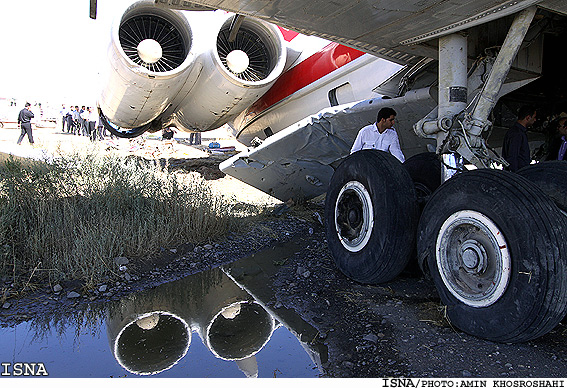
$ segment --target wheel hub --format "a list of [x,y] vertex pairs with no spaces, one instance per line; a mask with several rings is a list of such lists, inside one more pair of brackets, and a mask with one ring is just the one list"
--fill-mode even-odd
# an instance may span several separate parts
[[448,217],[439,230],[436,245],[436,256],[437,268],[446,288],[455,298],[472,307],[486,307],[496,302],[505,293],[511,274],[511,257],[503,234],[490,218],[478,212],[470,210],[461,210]]
[[343,186],[337,198],[335,205],[335,228],[339,239],[344,247],[351,252],[357,252],[364,248],[369,239],[372,232],[373,224],[373,209],[370,195],[362,183],[355,181],[350,181]]
[[470,273],[475,273],[480,274],[484,272],[488,263],[488,259],[485,248],[475,240],[467,240],[462,244],[461,249],[461,256],[464,268],[464,269]]

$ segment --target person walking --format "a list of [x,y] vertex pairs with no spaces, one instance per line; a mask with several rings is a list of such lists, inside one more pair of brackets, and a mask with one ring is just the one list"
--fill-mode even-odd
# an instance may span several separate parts
[[34,143],[32,132],[31,120],[34,116],[29,107],[32,105],[27,101],[24,108],[19,112],[18,119],[18,125],[21,129],[21,133],[19,138],[16,144],[20,145],[23,139],[26,134],[31,145],[35,144]]

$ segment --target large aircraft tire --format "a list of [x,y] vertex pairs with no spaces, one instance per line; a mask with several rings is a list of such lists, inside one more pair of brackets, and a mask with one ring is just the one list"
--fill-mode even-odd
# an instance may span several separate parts
[[409,173],[414,183],[419,207],[421,211],[428,201],[433,193],[441,184],[441,162],[438,155],[433,152],[427,152],[414,155],[406,160],[403,164]]
[[547,161],[527,166],[519,170],[518,173],[532,182],[537,186],[554,201],[559,208],[565,212],[567,212],[567,162],[563,161]]
[[451,178],[439,188],[423,211],[418,230],[418,252],[426,257],[429,270],[451,323],[469,334],[496,342],[522,342],[544,335],[556,326],[565,315],[567,303],[567,239],[567,218],[561,215],[554,203],[525,178],[509,172],[483,169],[464,173]]
[[415,236],[418,219],[418,212],[415,192],[411,178],[400,162],[388,152],[370,150],[363,150],[350,155],[334,172],[326,197],[325,216],[327,242],[337,267],[347,276],[361,283],[384,283],[396,277],[405,267],[415,246]]

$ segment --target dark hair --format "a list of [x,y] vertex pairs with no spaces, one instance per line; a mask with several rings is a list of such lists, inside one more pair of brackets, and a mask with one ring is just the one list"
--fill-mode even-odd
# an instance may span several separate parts
[[518,114],[517,116],[518,120],[521,120],[528,116],[533,116],[535,113],[537,109],[536,110],[535,106],[529,105],[524,105],[518,110]]
[[389,107],[384,107],[378,112],[376,121],[377,123],[381,121],[381,119],[388,119],[391,115],[396,116],[396,113],[394,109]]

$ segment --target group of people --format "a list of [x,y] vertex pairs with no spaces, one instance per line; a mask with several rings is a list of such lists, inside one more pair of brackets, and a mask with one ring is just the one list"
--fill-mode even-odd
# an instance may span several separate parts
[[[103,140],[106,135],[106,130],[100,120],[96,108],[82,106],[80,109],[79,106],[70,106],[69,110],[63,104],[60,113],[62,120],[62,131],[65,132],[83,136],[88,136],[92,141]],[[65,125],[68,128],[65,130]]]
[[[378,113],[376,122],[361,128],[351,148],[351,154],[362,149],[374,149],[389,152],[403,163],[405,158],[401,150],[399,139],[396,131],[393,127],[395,122],[396,114],[394,109],[385,106]],[[507,132],[503,142],[502,155],[509,165],[506,169],[514,172],[530,164],[532,159],[527,134],[527,129],[535,124],[537,111],[534,106],[524,106],[519,109],[516,122]],[[555,133],[549,143],[546,160],[567,160],[567,116],[561,116],[551,123],[555,129]]]

